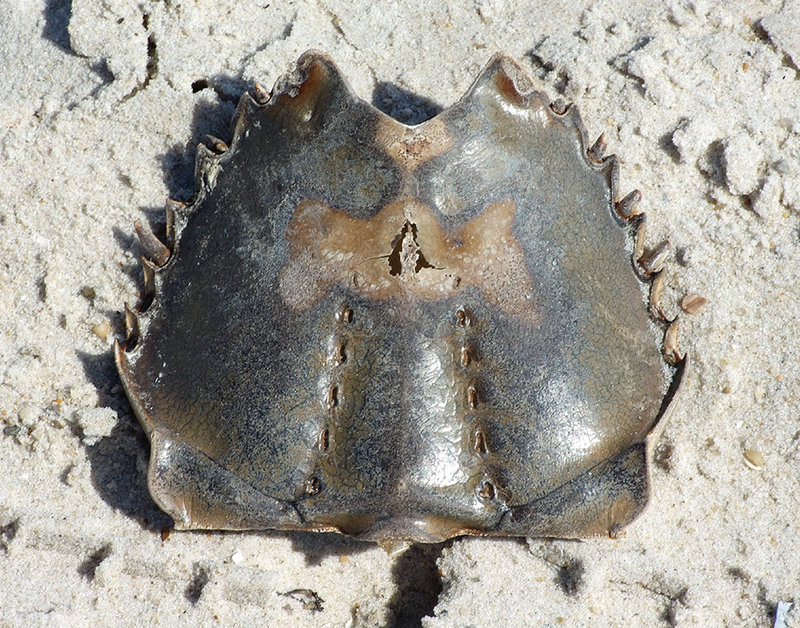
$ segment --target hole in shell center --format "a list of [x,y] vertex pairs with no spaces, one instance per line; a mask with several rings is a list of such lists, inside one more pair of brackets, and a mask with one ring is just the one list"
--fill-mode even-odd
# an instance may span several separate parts
[[417,241],[417,224],[406,220],[400,232],[393,239],[391,243],[392,251],[388,258],[389,272],[390,276],[405,276],[417,273],[423,268],[435,268],[425,257]]

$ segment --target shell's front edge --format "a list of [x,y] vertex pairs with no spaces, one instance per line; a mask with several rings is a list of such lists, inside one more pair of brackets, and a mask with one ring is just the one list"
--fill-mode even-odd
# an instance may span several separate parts
[[273,496],[241,474],[223,466],[162,423],[155,408],[160,373],[146,370],[140,354],[150,326],[154,313],[158,315],[164,275],[175,265],[181,246],[181,237],[193,214],[215,189],[218,176],[236,156],[260,114],[268,108],[276,114],[307,122],[318,98],[326,98],[333,92],[344,95],[344,101],[359,102],[328,56],[311,50],[300,57],[295,70],[277,81],[271,95],[258,85],[253,96],[244,93],[238,105],[230,147],[212,138],[212,148],[198,145],[194,197],[186,204],[168,200],[166,234],[163,244],[138,224],[137,229],[146,255],[142,257],[144,288],[142,302],[136,311],[125,306],[126,341],[115,344],[115,358],[125,391],[153,447],[147,481],[153,498],[181,529],[276,529],[339,532],[367,540],[407,539],[422,542],[439,542],[461,534],[496,536],[518,535],[569,538],[615,536],[644,510],[650,495],[650,460],[678,392],[689,361],[677,349],[677,320],[667,320],[659,306],[666,246],[644,251],[644,216],[635,210],[641,194],[635,191],[621,199],[618,193],[618,163],[615,156],[603,156],[604,138],[591,145],[576,107],[550,102],[545,93],[534,90],[532,79],[510,56],[495,54],[456,107],[466,107],[489,80],[503,99],[522,110],[533,102],[546,103],[546,116],[554,123],[577,133],[585,164],[608,177],[608,208],[615,221],[627,229],[634,271],[641,281],[650,283],[648,306],[654,323],[664,329],[662,368],[671,378],[657,414],[618,451],[559,483],[537,500],[511,505],[502,502],[499,487],[492,486],[495,514],[485,528],[478,518],[452,518],[435,512],[423,517],[417,512],[389,520],[373,513],[354,511],[316,517],[303,505],[320,491],[316,475],[304,480],[299,497]]

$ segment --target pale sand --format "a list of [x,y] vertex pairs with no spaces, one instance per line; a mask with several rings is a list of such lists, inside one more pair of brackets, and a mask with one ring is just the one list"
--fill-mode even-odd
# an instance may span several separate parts
[[[778,602],[800,602],[800,280],[800,8],[793,2],[669,2],[653,9],[650,1],[562,2],[477,1],[462,9],[357,1],[177,3],[71,0],[3,0],[0,10],[0,422],[0,625],[411,625],[424,614],[424,626],[581,625],[772,626]],[[164,541],[158,531],[170,522],[148,498],[144,480],[148,447],[122,391],[111,359],[110,343],[122,333],[122,301],[136,302],[141,284],[133,220],[159,220],[166,196],[188,197],[196,144],[207,132],[227,139],[236,99],[255,79],[268,86],[311,46],[332,54],[358,94],[413,120],[457,100],[492,53],[503,49],[518,57],[551,95],[576,102],[592,136],[603,131],[622,162],[621,188],[643,190],[650,245],[669,237],[675,247],[663,302],[670,316],[685,293],[700,293],[710,301],[701,314],[682,316],[681,347],[691,356],[691,372],[660,446],[651,506],[621,539],[579,542],[458,539],[442,547],[415,547],[399,556],[333,535],[173,533]],[[305,610],[301,599],[280,595],[296,588],[316,591],[324,611]],[[747,449],[763,454],[762,469],[745,466]],[[786,622],[800,626],[795,607]]]

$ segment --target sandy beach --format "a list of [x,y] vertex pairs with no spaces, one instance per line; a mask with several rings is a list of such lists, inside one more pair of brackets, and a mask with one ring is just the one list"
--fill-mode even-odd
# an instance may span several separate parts
[[[0,626],[160,625],[283,626],[800,626],[800,198],[800,4],[792,0],[712,2],[622,0],[559,2],[484,0],[464,3],[370,2],[363,0],[173,2],[110,0],[0,0],[0,421]],[[618,538],[579,541],[463,538],[393,552],[335,534],[176,532],[147,492],[148,441],[133,414],[114,366],[112,343],[124,336],[123,302],[136,303],[143,289],[134,221],[162,223],[165,199],[187,200],[192,194],[196,146],[208,133],[228,141],[237,100],[258,81],[269,89],[311,47],[332,55],[357,95],[400,120],[418,123],[458,100],[494,52],[513,54],[549,96],[576,103],[590,136],[604,135],[620,162],[620,190],[641,189],[649,246],[671,241],[662,302],[667,317],[681,316],[680,347],[691,364],[653,463],[653,497],[646,512]],[[679,305],[686,295],[702,295],[708,303],[693,315]]]

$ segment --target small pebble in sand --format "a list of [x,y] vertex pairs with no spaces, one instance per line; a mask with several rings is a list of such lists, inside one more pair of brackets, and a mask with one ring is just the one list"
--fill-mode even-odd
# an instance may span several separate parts
[[708,299],[700,295],[693,293],[688,293],[682,299],[680,305],[684,312],[691,314],[696,314],[702,310],[708,302]]
[[743,454],[745,463],[750,469],[759,470],[763,468],[765,461],[763,454],[759,450],[753,449],[748,449]]
[[98,337],[102,340],[106,340],[111,330],[110,323],[106,320],[103,321],[92,326],[92,332]]
[[28,404],[23,406],[19,411],[18,415],[20,422],[24,425],[29,427],[33,426],[36,422],[39,415],[36,409],[33,405]]

